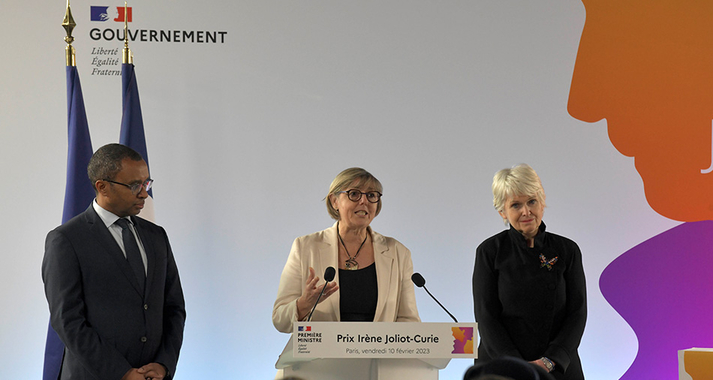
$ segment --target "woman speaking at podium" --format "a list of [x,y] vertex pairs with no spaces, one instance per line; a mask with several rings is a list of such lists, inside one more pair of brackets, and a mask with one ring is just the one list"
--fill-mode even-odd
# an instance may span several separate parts
[[578,352],[578,347],[584,330],[586,318],[586,288],[580,248],[572,240],[546,231],[542,218],[545,206],[545,195],[539,177],[529,165],[522,164],[497,172],[492,185],[494,206],[510,228],[487,239],[477,248],[473,280],[473,294],[476,320],[480,334],[477,365],[483,364],[500,357],[507,356],[523,359],[552,373],[555,379],[584,380]]
[[277,298],[273,306],[272,320],[275,327],[281,332],[292,333],[293,322],[306,320],[325,284],[319,277],[330,267],[337,269],[334,281],[328,283],[312,315],[312,321],[366,321],[389,322],[400,321],[419,322],[412,279],[413,267],[410,251],[395,239],[381,235],[370,228],[370,223],[380,212],[382,205],[382,184],[372,175],[362,168],[350,168],[341,172],[333,181],[325,200],[329,215],[337,221],[332,227],[315,233],[297,238],[293,244],[281,276]]

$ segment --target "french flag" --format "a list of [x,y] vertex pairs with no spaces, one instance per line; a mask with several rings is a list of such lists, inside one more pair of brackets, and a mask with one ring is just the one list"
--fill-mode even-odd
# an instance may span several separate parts
[[[148,167],[149,163],[140,101],[134,66],[133,63],[124,63],[122,66],[122,109],[123,109],[119,143],[127,146],[138,152],[144,158]],[[149,196],[146,200],[145,205],[140,214],[141,217],[150,221],[155,222],[155,212],[153,198],[153,189],[148,191]]]
[[[63,224],[86,209],[91,203],[95,196],[93,188],[87,176],[87,166],[93,153],[79,76],[76,66],[66,66],[66,73],[68,116],[68,148],[66,185],[62,220]],[[43,380],[58,380],[64,353],[64,345],[52,327],[48,326],[43,369]]]

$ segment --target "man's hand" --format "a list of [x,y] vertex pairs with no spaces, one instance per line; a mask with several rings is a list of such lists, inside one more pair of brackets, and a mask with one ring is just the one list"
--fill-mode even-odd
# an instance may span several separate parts
[[133,368],[127,372],[122,378],[121,380],[144,380],[146,379],[144,375],[140,373],[139,374],[139,369]]
[[137,369],[137,372],[142,375],[144,379],[161,380],[165,378],[167,370],[162,364],[156,363],[149,363]]

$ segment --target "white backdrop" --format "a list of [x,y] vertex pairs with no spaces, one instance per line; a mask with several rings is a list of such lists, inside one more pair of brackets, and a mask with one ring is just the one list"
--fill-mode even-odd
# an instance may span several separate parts
[[[176,378],[272,379],[275,361],[288,337],[272,328],[271,312],[280,274],[293,239],[332,225],[322,200],[333,177],[344,168],[360,165],[373,173],[384,185],[384,208],[372,227],[399,240],[412,250],[414,266],[427,280],[427,287],[462,321],[473,321],[471,279],[475,246],[504,227],[492,204],[490,182],[496,170],[526,161],[541,175],[548,201],[544,219],[550,230],[577,240],[583,252],[589,292],[589,319],[580,350],[587,379],[615,379],[625,372],[637,352],[635,335],[602,297],[597,286],[600,273],[617,255],[678,223],[657,215],[648,205],[632,161],[611,147],[604,122],[591,125],[574,120],[566,111],[570,82],[585,13],[581,2],[572,0],[513,1],[505,0],[453,1],[398,0],[380,1],[244,1],[210,0],[199,2],[157,0],[133,2],[132,29],[228,32],[223,43],[131,42],[144,115],[158,221],[169,233],[182,277],[188,312],[184,344]],[[66,93],[62,20],[66,3],[29,0],[3,3],[3,55],[0,73],[0,156],[2,185],[0,239],[0,379],[40,378],[48,314],[40,273],[45,233],[60,223],[66,170]],[[92,75],[93,47],[122,48],[122,41],[90,40],[90,28],[122,28],[120,22],[90,22],[89,6],[123,6],[123,2],[107,3],[73,0],[77,57],[94,148],[118,140],[121,108],[121,77]],[[421,291],[416,294],[423,321],[448,321],[448,316]],[[457,360],[441,373],[442,379],[459,379],[471,361]]]

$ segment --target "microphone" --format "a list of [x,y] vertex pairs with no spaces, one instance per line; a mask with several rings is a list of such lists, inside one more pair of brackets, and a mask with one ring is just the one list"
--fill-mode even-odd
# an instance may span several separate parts
[[416,272],[411,277],[412,281],[417,287],[422,288],[426,291],[431,298],[446,312],[456,323],[458,323],[457,319],[431,294],[425,286],[426,281],[425,280],[422,275]]
[[334,279],[336,272],[334,268],[330,266],[325,271],[324,278],[326,282],[330,282]]
[[307,322],[311,321],[312,315],[323,294],[326,287],[328,283],[332,281],[334,278],[336,273],[334,268],[330,266],[330,267],[326,268],[324,275],[325,283],[321,290],[319,295],[307,319]]

